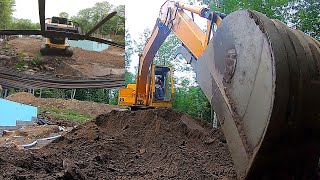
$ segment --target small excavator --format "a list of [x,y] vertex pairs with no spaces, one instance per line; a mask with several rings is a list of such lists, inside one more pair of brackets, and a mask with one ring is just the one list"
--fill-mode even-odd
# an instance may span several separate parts
[[[300,31],[291,29],[283,23],[274,19],[270,19],[263,14],[252,10],[240,10],[227,15],[211,11],[205,7],[200,7],[173,1],[166,1],[162,6],[155,27],[140,56],[138,73],[136,79],[136,84],[130,84],[125,88],[119,90],[119,104],[136,108],[161,107],[171,107],[174,94],[172,67],[157,66],[152,63],[156,53],[171,31],[181,40],[182,45],[178,51],[193,68],[196,73],[196,79],[217,115],[229,147],[239,179],[316,179],[318,175],[318,165],[320,153],[320,57],[320,42]],[[193,13],[207,20],[207,28],[204,33],[193,20]],[[159,77],[164,83],[164,98],[156,99],[156,81]],[[192,13],[191,17],[186,13]]]
[[[69,44],[66,37],[61,37],[58,36],[54,37],[43,37],[43,38],[40,51],[41,55],[47,55],[51,53],[56,55],[57,54],[66,56],[70,57],[74,54],[73,53],[72,49]],[[46,31],[53,31],[68,32],[81,35],[81,28],[80,28],[78,23],[74,22],[62,17],[51,17],[53,18],[48,18],[46,19],[45,28]]]

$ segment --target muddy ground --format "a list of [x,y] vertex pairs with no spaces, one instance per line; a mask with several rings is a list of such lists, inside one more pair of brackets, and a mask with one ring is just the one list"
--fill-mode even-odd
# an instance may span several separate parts
[[155,109],[157,110],[131,111],[112,111],[109,113],[100,115],[91,121],[76,127],[72,131],[61,137],[39,150],[18,150],[15,148],[0,148],[0,179],[235,179],[236,177],[233,164],[228,149],[226,142],[221,131],[212,129],[209,125],[185,115],[168,109]]
[[77,48],[73,48],[74,54],[72,57],[53,56],[41,56],[40,53],[41,39],[33,38],[12,38],[7,42],[0,43],[0,66],[9,69],[19,70],[23,73],[31,75],[45,75],[51,77],[56,77],[69,79],[70,78],[78,78],[82,77],[86,78],[103,77],[112,77],[123,76],[124,70],[124,49],[109,46],[109,48],[101,52],[90,51]]

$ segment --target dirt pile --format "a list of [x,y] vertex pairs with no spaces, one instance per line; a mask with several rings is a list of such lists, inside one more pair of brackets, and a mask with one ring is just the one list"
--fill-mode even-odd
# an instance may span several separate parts
[[[40,56],[40,52],[41,39],[31,38],[14,38],[7,42],[0,43],[0,67],[4,67],[8,69],[18,69],[25,74],[34,75],[45,75],[51,77],[70,78],[70,76],[75,78],[80,77],[90,78],[95,77],[106,76],[111,77],[124,75],[121,73],[110,73],[111,68],[117,71],[124,69],[124,49],[112,47],[101,52],[90,51],[78,48],[74,48],[74,54],[72,57],[50,56]],[[96,73],[95,68],[98,67],[104,72]]]
[[[19,151],[15,149],[0,148],[0,152],[2,156],[0,159],[0,179],[216,179],[225,178],[234,179],[236,176],[227,145],[220,130],[212,130],[210,127],[180,113],[165,109],[157,109],[159,110],[135,111],[137,112],[126,111],[122,112],[116,111],[100,115],[94,120],[79,126],[64,136],[57,139],[45,147],[39,150]],[[193,124],[190,128],[181,120],[187,118],[189,125],[191,120]]]
[[53,98],[37,98],[31,94],[29,93],[24,92],[20,92],[9,96],[5,99],[12,101],[22,103],[39,107],[43,108],[43,109],[52,107],[55,108],[63,108],[67,109],[74,110],[82,114],[86,114],[91,116],[95,116],[100,115],[100,114],[109,112],[114,109],[120,109],[124,107],[122,107],[114,105],[104,104],[93,102],[74,100],[57,99]]

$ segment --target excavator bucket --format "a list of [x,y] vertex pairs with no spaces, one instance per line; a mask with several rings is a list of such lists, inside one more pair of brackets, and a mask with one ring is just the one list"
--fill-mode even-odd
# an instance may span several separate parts
[[271,20],[259,12],[248,10],[242,10],[230,14],[224,19],[212,38],[202,56],[197,60],[192,60],[191,64],[196,72],[198,82],[211,103],[213,108],[217,115],[229,146],[239,178],[244,179],[276,178],[311,179],[315,178],[320,152],[320,120],[319,116],[320,88],[319,74],[320,62],[320,55],[319,42],[297,30],[293,30],[278,20]]

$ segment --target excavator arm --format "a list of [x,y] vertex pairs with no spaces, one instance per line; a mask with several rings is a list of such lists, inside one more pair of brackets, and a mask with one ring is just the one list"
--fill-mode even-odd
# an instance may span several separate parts
[[[182,45],[179,51],[191,65],[196,73],[197,81],[218,116],[219,121],[227,141],[239,179],[316,179],[320,152],[320,108],[320,51],[319,42],[298,30],[293,30],[278,20],[270,19],[263,14],[250,10],[243,10],[234,12],[222,19],[217,13],[212,13],[206,8],[197,7],[168,0],[162,7],[151,36],[140,55],[139,68],[136,85],[132,85],[128,96],[132,93],[133,105],[148,106],[150,79],[148,75],[152,61],[157,51],[171,31],[181,40]],[[187,11],[200,16],[208,20],[207,31],[203,32],[186,13]],[[218,27],[212,38],[210,37],[212,28],[215,23]]]
[[[171,31],[181,40],[184,45],[190,52],[194,58],[194,59],[198,59],[203,53],[206,48],[209,41],[212,27],[214,23],[220,26],[221,18],[218,14],[210,12],[208,8],[193,6],[179,2],[171,1],[166,1],[162,6],[160,12],[160,17],[157,19],[156,24],[149,39],[140,55],[138,77],[137,75],[136,98],[136,102],[141,102],[138,104],[146,104],[147,94],[147,88],[146,88],[148,72],[149,72],[150,66],[158,50],[165,40]],[[208,24],[206,33],[202,31],[192,18],[187,15],[186,11],[199,15],[199,16],[207,19]]]

